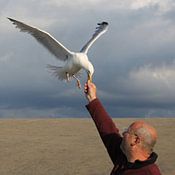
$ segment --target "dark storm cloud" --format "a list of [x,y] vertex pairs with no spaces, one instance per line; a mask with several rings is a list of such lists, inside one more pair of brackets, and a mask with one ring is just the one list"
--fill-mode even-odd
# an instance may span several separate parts
[[[46,64],[52,64],[61,65],[62,63],[58,61],[40,45],[29,35],[24,33],[20,33],[6,18],[8,16],[18,19],[47,31],[68,48],[73,51],[79,51],[91,36],[94,31],[97,22],[104,21],[108,21],[110,25],[108,32],[96,41],[89,51],[89,57],[94,65],[95,69],[94,81],[97,85],[99,96],[102,100],[112,116],[138,116],[147,117],[151,115],[155,116],[174,115],[174,104],[175,100],[174,91],[175,87],[174,80],[175,74],[174,67],[175,51],[174,47],[175,43],[175,27],[173,22],[174,14],[173,12],[174,8],[169,1],[152,1],[150,2],[142,0],[137,2],[128,0],[116,2],[103,0],[89,1],[84,2],[77,0],[72,2],[66,1],[47,0],[43,1],[37,0],[29,1],[15,0],[1,6],[1,16],[0,20],[2,25],[0,29],[1,36],[0,49],[1,53],[0,58],[0,78],[1,82],[0,87],[0,117],[8,116],[12,117],[19,116],[29,117],[36,116],[88,116],[84,106],[86,103],[83,92],[76,89],[76,82],[67,83],[58,81],[56,78],[51,77],[46,68]],[[82,85],[86,79],[85,72],[82,76]]]

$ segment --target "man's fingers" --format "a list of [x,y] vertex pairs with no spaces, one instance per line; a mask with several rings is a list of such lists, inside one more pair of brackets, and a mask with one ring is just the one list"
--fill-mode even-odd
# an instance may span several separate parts
[[96,89],[95,85],[89,80],[85,83],[84,89],[87,93],[89,89],[91,90],[92,89]]
[[87,83],[85,83],[84,89],[87,89],[88,87]]
[[88,87],[87,83],[85,83],[84,90],[85,93],[89,92],[88,91]]
[[96,87],[94,83],[92,83],[89,79],[87,83],[88,88],[95,88]]

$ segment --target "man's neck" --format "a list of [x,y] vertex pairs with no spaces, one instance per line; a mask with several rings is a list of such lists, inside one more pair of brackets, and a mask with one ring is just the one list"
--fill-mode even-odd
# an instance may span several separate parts
[[132,156],[132,154],[128,155],[130,154],[126,155],[128,162],[134,163],[136,160],[143,161],[147,160],[149,156],[147,155],[142,154],[138,154],[134,153]]

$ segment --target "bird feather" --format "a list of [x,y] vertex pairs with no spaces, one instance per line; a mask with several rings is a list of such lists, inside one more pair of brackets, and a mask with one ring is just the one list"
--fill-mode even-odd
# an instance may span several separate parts
[[92,44],[103,34],[107,31],[108,27],[108,23],[106,22],[101,22],[103,23],[98,23],[98,27],[96,27],[96,31],[95,32],[92,36],[90,40],[84,45],[80,52],[82,52],[86,54],[87,54],[88,51]]
[[69,56],[72,55],[71,51],[70,51],[58,41],[54,38],[48,33],[35,27],[31,26],[28,25],[22,22],[15,20],[11,18],[7,18],[15,25],[16,25],[16,28],[19,28],[21,32],[26,32],[30,34],[41,44],[51,52],[54,56],[60,60],[65,61],[66,61]]

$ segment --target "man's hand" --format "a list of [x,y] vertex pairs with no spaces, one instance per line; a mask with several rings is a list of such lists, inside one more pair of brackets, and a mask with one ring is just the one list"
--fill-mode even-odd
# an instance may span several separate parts
[[96,92],[96,88],[95,84],[91,82],[90,83],[89,79],[87,83],[85,83],[84,90],[86,97],[88,100],[90,102],[97,98]]

